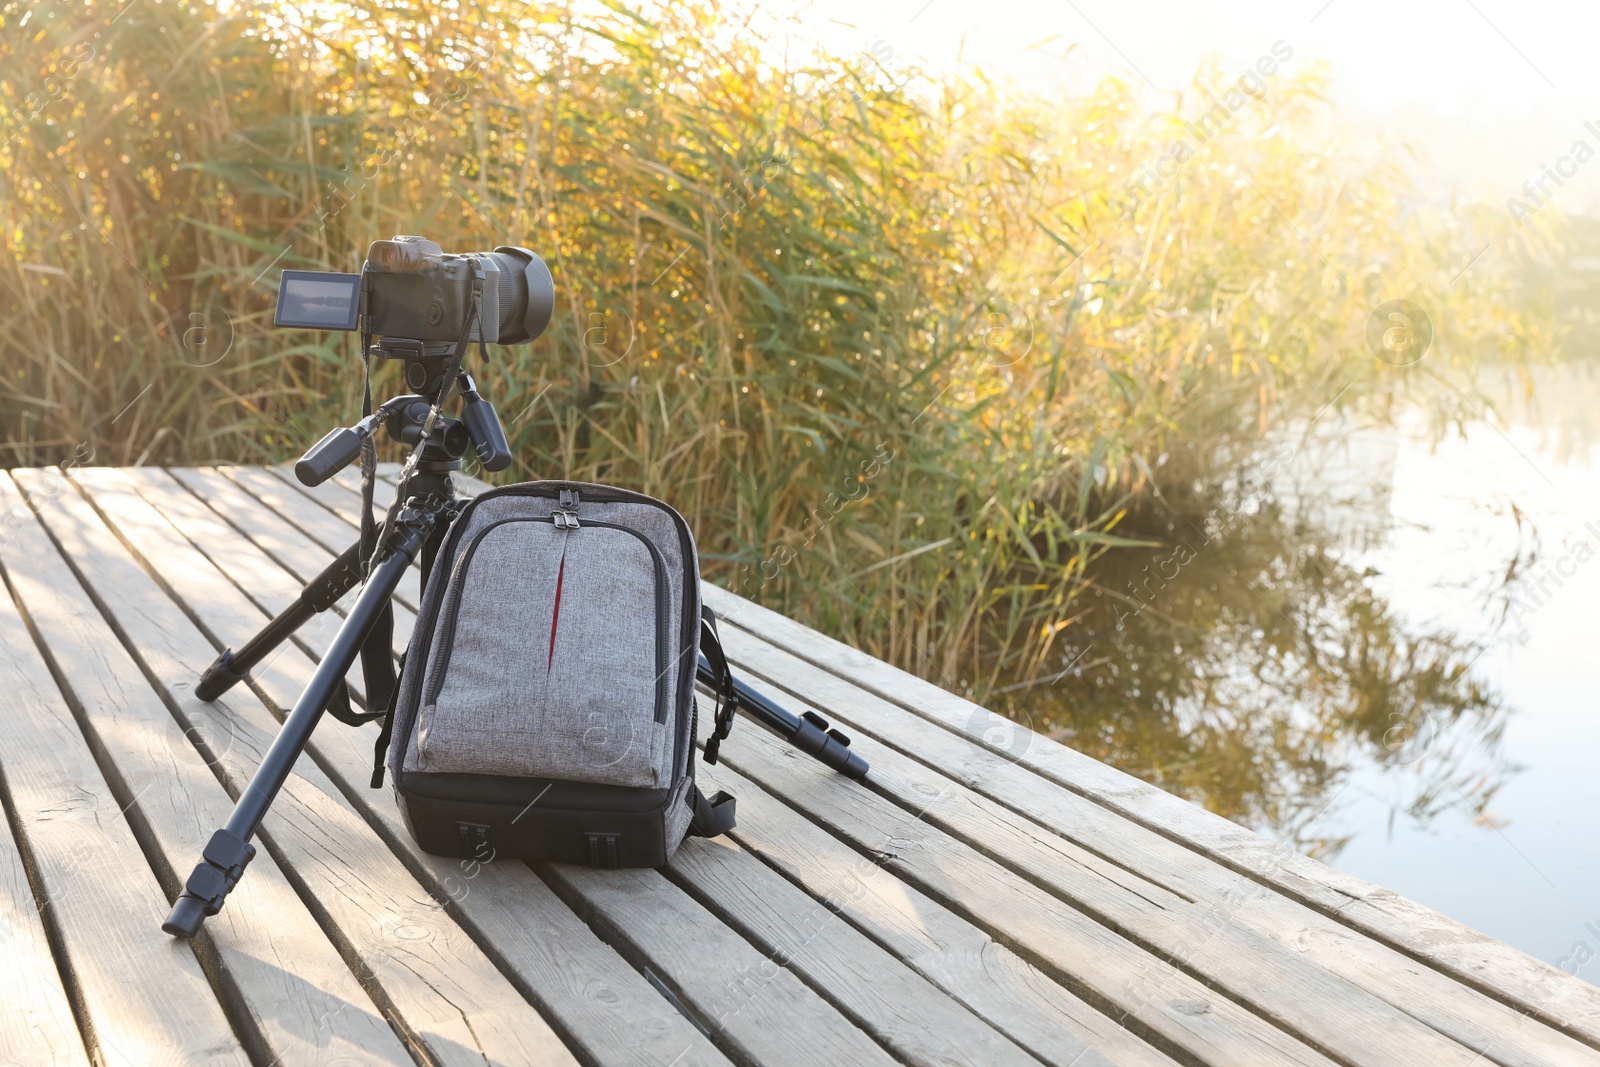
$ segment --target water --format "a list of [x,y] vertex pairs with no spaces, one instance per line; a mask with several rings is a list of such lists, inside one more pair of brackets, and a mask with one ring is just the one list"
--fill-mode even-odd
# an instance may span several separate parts
[[1600,373],[1581,364],[1533,373],[1531,399],[1513,374],[1487,376],[1480,384],[1499,412],[1439,441],[1419,409],[1383,425],[1335,412],[1255,453],[1228,484],[1163,483],[1164,504],[1131,516],[1127,530],[1163,540],[1163,549],[1110,555],[1090,571],[1098,593],[1058,654],[1061,676],[1021,686],[995,702],[1066,742],[1590,980],[1600,982],[1600,841],[1590,829],[1600,804],[1600,712],[1595,684],[1600,590]]
[[[1600,843],[1592,829],[1600,804],[1600,724],[1595,667],[1600,664],[1595,606],[1600,604],[1600,469],[1595,466],[1591,419],[1600,408],[1594,375],[1572,368],[1538,376],[1532,402],[1510,406],[1504,434],[1482,424],[1435,449],[1400,430],[1389,435],[1396,448],[1387,472],[1387,508],[1373,515],[1385,536],[1363,556],[1377,573],[1371,582],[1405,617],[1479,635],[1484,649],[1472,672],[1500,694],[1509,710],[1492,760],[1504,783],[1481,811],[1463,802],[1427,818],[1404,814],[1426,776],[1420,751],[1417,768],[1360,767],[1327,812],[1313,823],[1319,837],[1349,837],[1332,862],[1348,872],[1388,887],[1593,982],[1600,976],[1600,919]],[[1513,559],[1519,567],[1509,583],[1504,572]]]

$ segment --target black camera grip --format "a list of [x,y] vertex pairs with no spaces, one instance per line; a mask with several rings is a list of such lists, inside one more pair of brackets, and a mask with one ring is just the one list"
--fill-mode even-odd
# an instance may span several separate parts
[[321,484],[353,461],[359,456],[363,435],[353,429],[340,427],[331,431],[311,448],[296,464],[294,469],[297,479],[306,486],[313,487]]

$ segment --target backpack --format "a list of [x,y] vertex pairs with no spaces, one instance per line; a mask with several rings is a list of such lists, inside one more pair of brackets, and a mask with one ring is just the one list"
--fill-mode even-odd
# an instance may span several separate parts
[[689,526],[673,508],[648,496],[614,487],[565,481],[537,481],[491,489],[466,503],[444,537],[433,563],[378,748],[373,786],[381,785],[385,749],[399,810],[420,847],[434,855],[483,859],[489,856],[554,860],[605,868],[662,866],[687,834],[715,836],[734,826],[735,799],[723,792],[708,800],[695,785],[696,675],[701,650],[719,678],[729,676],[711,613],[701,605],[696,551]]

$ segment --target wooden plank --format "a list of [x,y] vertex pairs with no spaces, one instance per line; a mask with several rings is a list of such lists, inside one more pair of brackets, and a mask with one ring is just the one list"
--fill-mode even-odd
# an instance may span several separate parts
[[[383,949],[406,956],[445,957],[435,963],[407,962],[471,1015],[476,1035],[527,1029],[528,1004],[501,1006],[501,997],[455,991],[480,964],[450,960],[456,919],[525,997],[531,997],[595,1063],[650,1065],[670,1062],[725,1066],[728,1061],[627,963],[603,943],[523,864],[460,861],[428,856],[416,849],[403,825],[391,791],[368,789],[372,729],[353,730],[331,723],[319,731],[268,819],[269,838],[275,819],[316,829],[318,837],[332,838],[311,868],[335,862],[364,885],[316,890],[319,900],[331,892],[373,896],[381,889],[401,895],[391,903],[374,900],[365,919]],[[99,503],[140,551],[159,552],[174,589],[207,626],[235,635],[248,633],[267,617],[192,549],[162,539],[158,514],[116,472],[96,471],[82,474]],[[247,775],[277,726],[258,701],[229,698],[203,705],[187,695],[203,642],[188,623],[183,646],[152,634],[143,654],[161,686],[210,729],[235,735],[235,746],[256,755],[228,769],[236,781]],[[83,553],[96,554],[105,582],[131,616],[156,587],[127,555],[104,543],[111,535],[97,521],[85,524]],[[296,648],[277,656],[257,679],[274,703],[291,704],[310,675],[312,661]],[[327,783],[318,787],[372,824],[350,826],[287,803],[300,776]],[[404,877],[388,871],[390,864],[361,858],[386,843],[406,861]],[[178,604],[143,608],[162,617],[158,632],[180,629]],[[529,1062],[528,1053],[505,1055],[506,1062]],[[416,1012],[407,1008],[399,1016],[414,1025]],[[370,965],[381,983],[386,973],[375,963]],[[295,861],[295,872],[307,870],[305,861]]]
[[[217,516],[180,485],[172,484],[170,472],[124,471],[137,492],[198,550],[205,554],[217,572],[227,576],[242,595],[266,615],[274,616],[298,596],[302,587],[299,575],[318,572],[333,557],[318,545],[302,537],[270,511],[248,511],[232,519],[225,530],[218,525]],[[359,594],[359,588],[349,592],[331,609],[314,617],[292,635],[291,642],[314,661],[322,657]],[[414,623],[414,614],[396,606],[392,650],[397,658],[404,650]],[[352,698],[365,706],[364,673],[358,662],[345,677]],[[277,548],[277,555],[268,555],[245,532]],[[375,739],[379,726],[370,724],[360,727]],[[213,546],[210,554],[203,551],[206,544]]]
[[[1115,867],[992,803],[985,809],[962,786],[867,737],[856,737],[853,744],[872,765],[873,796],[848,805],[858,833],[869,825],[898,826],[899,850],[915,850],[944,875],[967,866],[971,871],[971,884],[1004,877],[1027,885],[1025,895],[1068,904],[1163,959],[1170,960],[1211,987],[1317,1047],[1352,1062],[1380,1062],[1390,1058],[1463,1067],[1482,1063],[1481,1053],[1443,1035],[1350,982],[1324,970],[1279,943],[1232,924],[1227,910],[1192,903]],[[814,815],[832,822],[843,804],[812,808]],[[774,686],[746,678],[781,701],[794,699]],[[941,818],[961,824],[962,836],[949,835],[937,825]],[[745,758],[742,750],[725,757],[738,769]]]
[[[263,468],[223,467],[210,469],[232,481],[269,509],[334,556],[341,554],[360,536],[357,525],[358,509],[352,506],[349,522]],[[396,594],[397,602],[414,612],[420,599],[420,568],[413,568],[402,578]]]
[[9,810],[32,867],[42,905],[66,955],[62,962],[87,1028],[87,1040],[96,1062],[139,1066],[162,1061],[204,1064],[244,1064],[249,1061],[189,944],[174,945],[158,928],[169,904],[125,818],[125,810],[105,781],[10,596],[0,596],[0,647],[9,651],[0,661],[0,691],[8,696],[6,713],[0,716],[0,764]]
[[871,939],[1046,1062],[1101,1067],[1106,1064],[1171,1067],[1173,1060],[1077,997],[1001,943],[885,869],[879,858],[861,854],[723,763],[711,768],[701,763],[697,773],[705,789],[727,789],[738,797],[739,821],[733,839]]
[[[665,871],[673,881],[685,886],[701,904],[761,948],[768,958],[796,973],[854,1023],[875,1037],[899,1062],[934,1067],[960,1067],[977,1062],[998,1067],[1037,1067],[1038,1060],[958,1002],[730,840],[690,838],[684,842]],[[1080,1061],[1078,1067],[1104,1067],[1104,1059]]]
[[[1470,1047],[1485,1050],[1488,1060],[1517,1067],[1551,1064],[1600,1064],[1600,1053],[1419,962],[1083,798],[958,735],[919,718],[734,626],[723,626],[724,644],[741,671],[775,682],[857,736],[872,737],[932,768],[959,768],[960,784],[938,782],[947,795],[924,814],[927,819],[1034,878],[1048,880],[1052,857],[1066,848],[1090,866],[1103,857],[1125,870],[1152,880],[1166,891],[1211,907],[1221,921],[1255,931],[1304,959],[1342,977]],[[893,769],[875,765],[875,781],[904,797],[922,797],[923,778],[890,784]]]
[[[481,943],[492,947],[506,969],[564,1025],[592,1062],[609,1067],[729,1067],[730,1061],[642,975],[605,942],[521,861],[483,862],[447,860],[416,853],[437,881],[437,886],[460,911]],[[391,793],[384,791],[385,827],[392,840],[406,833]]]
[[[873,792],[871,775],[863,784],[843,780],[762,729],[745,730],[722,748],[722,760],[868,855],[880,856],[882,866],[1009,946],[1077,994],[1126,1023],[1139,1023],[1142,1035],[1205,1062],[1329,1064],[1324,1054],[1042,889],[1026,881]],[[867,744],[869,759],[883,754]]]
[[1600,989],[1382,887],[1354,878],[1054,741],[1034,735],[1014,753],[984,737],[993,717],[978,705],[707,583],[704,587],[707,602],[772,643],[930,721],[961,734],[1040,775],[1181,844],[1448,973],[1558,1029],[1580,1036],[1588,1045],[1600,1044]]
[[233,466],[220,466],[211,469],[236,483],[331,553],[338,554],[356,540],[357,528],[265,468]]
[[[295,478],[291,467],[285,464],[265,468],[287,486],[326,508],[332,513],[344,519],[353,527],[357,525],[359,517],[359,490],[353,492],[335,478],[314,487],[304,486]],[[380,479],[375,485],[374,514],[376,519],[381,520],[393,495],[393,488]]]
[[[210,836],[226,819],[233,804],[195,746],[197,740],[211,747],[229,744],[229,738],[205,737],[191,725],[178,723],[154,692],[39,525],[29,517],[0,552],[16,594],[72,698],[91,748],[116,770],[122,794],[138,797],[149,849],[157,858],[159,876],[173,897]],[[262,853],[251,863],[250,873],[223,912],[208,922],[201,948],[216,957],[209,970],[232,992],[228,1000],[241,1006],[268,1052],[287,1063],[331,1058],[341,1063],[410,1064],[411,1057],[268,853]],[[0,477],[0,511],[21,498],[9,479]]]
[[[303,589],[303,582],[225,521],[167,472],[160,468],[133,468],[122,472],[138,493],[149,501],[185,540],[228,576],[234,586],[272,616],[294,603]],[[352,589],[333,609],[315,615],[293,638],[300,644],[331,641],[359,592]],[[396,656],[404,649],[414,615],[397,613],[393,649]],[[351,671],[352,694],[362,693],[358,684],[361,674],[358,666]],[[281,550],[283,538],[294,535],[292,530],[284,530],[278,544]],[[314,549],[321,563],[330,559]]]
[[539,868],[576,905],[607,931],[608,939],[625,944],[654,971],[664,976],[688,1007],[715,1028],[715,1033],[750,1061],[802,1067],[835,1067],[839,1064],[893,1067],[895,1060],[778,961],[758,951],[657,873],[649,870],[598,870],[550,863]]
[[[369,979],[373,994],[412,1039],[439,1062],[481,1065],[483,1061],[575,1063],[560,1039],[456,922],[433,900],[353,809],[343,793],[311,760],[301,760],[277,797],[259,837],[327,929],[336,930]],[[151,681],[184,718],[233,741],[215,762],[230,793],[237,796],[276,732],[276,723],[253,693],[240,687],[212,705],[193,698],[193,680],[215,650],[178,606],[163,593],[117,538],[121,534],[144,559],[160,559],[165,574],[206,601],[243,597],[141,497],[118,471],[79,469],[72,477],[93,499],[94,507],[78,493],[64,493],[42,506],[41,518],[98,597],[108,618],[119,626]],[[13,472],[25,489],[39,472]],[[279,658],[304,657],[297,649]],[[117,525],[113,535],[102,515]]]
[[[295,601],[307,583],[334,560],[334,555],[313,542],[227,479],[213,471],[145,469],[128,474],[141,493],[156,506],[191,543],[244,587],[244,592],[274,614]],[[346,594],[333,608],[313,618],[302,630],[321,631],[330,639],[359,593],[359,586]],[[416,619],[413,611],[396,602],[392,646],[395,656],[404,651]],[[246,574],[263,576],[251,580]]]
[[[227,576],[241,592],[272,616],[288,607],[300,594],[303,583],[227,524],[160,468],[135,468],[120,472],[142,497],[148,499],[182,537]],[[293,636],[296,643],[323,647],[332,640],[359,591],[347,593],[335,608],[315,616]],[[353,667],[346,678],[353,696],[363,700],[360,666]],[[404,640],[395,636],[395,656],[404,648]],[[226,558],[226,570],[220,563]]]
[[[654,969],[682,984],[684,995],[715,1003],[721,994],[720,975],[706,971],[701,961],[695,956],[672,952],[670,943],[665,950],[649,957]],[[759,1014],[743,1013],[734,1018],[726,1039],[735,1044],[753,1041],[759,1043],[771,1040],[770,1027]],[[661,908],[684,907],[681,891],[669,884],[658,880],[636,888],[636,892],[648,892],[658,898],[652,907]],[[809,1009],[815,1018],[808,1017],[808,1024],[843,1026],[850,1028],[851,1041],[859,1042],[863,1038],[840,1016],[820,1000]],[[719,930],[719,937],[725,940],[731,936],[726,930]],[[747,944],[742,950],[737,945],[728,951],[749,951]],[[395,828],[397,835],[405,832],[397,824]],[[649,911],[647,906],[640,904],[640,911]],[[587,903],[583,906],[593,911],[593,905]],[[743,943],[734,936],[733,941]]]
[[48,1067],[87,1067],[89,1063],[27,874],[23,857],[7,818],[0,811],[0,950],[6,965],[0,968],[0,1053],[9,1064]]

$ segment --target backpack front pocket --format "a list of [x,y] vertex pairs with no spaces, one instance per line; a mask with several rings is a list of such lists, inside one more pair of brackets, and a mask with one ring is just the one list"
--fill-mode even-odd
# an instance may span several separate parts
[[431,772],[537,777],[651,788],[667,787],[670,777],[666,738],[670,590],[661,553],[638,532],[612,523],[588,522],[570,530],[545,519],[503,519],[479,531],[454,562],[431,643],[415,736],[419,769]]

